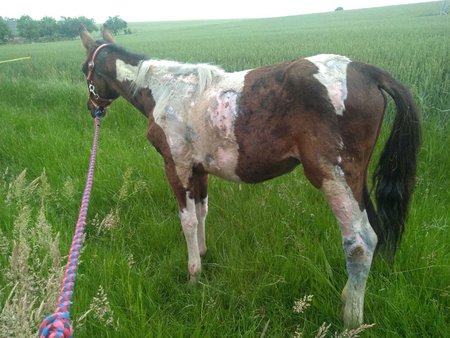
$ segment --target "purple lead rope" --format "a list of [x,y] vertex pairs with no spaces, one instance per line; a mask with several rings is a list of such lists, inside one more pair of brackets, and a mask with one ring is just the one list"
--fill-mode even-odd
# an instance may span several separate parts
[[78,219],[71,247],[68,258],[63,282],[55,312],[44,319],[40,326],[39,333],[39,338],[52,338],[61,337],[68,338],[73,336],[73,330],[70,323],[70,313],[69,309],[71,304],[80,252],[82,247],[89,203],[95,164],[95,159],[97,148],[98,134],[100,123],[99,111],[96,113],[94,139],[92,148],[89,168]]

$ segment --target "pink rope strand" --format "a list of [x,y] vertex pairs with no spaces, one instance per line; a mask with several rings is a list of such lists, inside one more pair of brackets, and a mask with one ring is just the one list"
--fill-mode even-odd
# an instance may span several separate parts
[[100,126],[100,117],[95,117],[95,128],[94,137],[89,168],[79,214],[74,236],[68,258],[64,277],[58,301],[55,312],[44,319],[40,326],[39,333],[39,338],[68,338],[73,336],[73,330],[70,323],[70,304],[71,304],[80,252],[83,242],[90,196],[92,185],[97,147],[99,126]]

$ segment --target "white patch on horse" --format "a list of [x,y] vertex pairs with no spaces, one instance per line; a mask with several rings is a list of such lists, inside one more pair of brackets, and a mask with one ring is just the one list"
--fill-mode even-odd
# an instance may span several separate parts
[[348,58],[343,56],[330,54],[323,54],[305,58],[314,64],[318,68],[318,72],[313,76],[326,87],[330,100],[334,107],[336,114],[342,116],[345,109],[344,103],[348,95],[347,86],[347,66],[352,61]]
[[228,139],[231,135],[232,136],[235,119],[238,113],[237,108],[237,101],[240,94],[232,90],[230,90],[225,92],[221,93],[216,97],[217,105],[215,108],[211,107],[208,108],[208,112],[210,115],[212,126],[221,129]]
[[[206,88],[210,86],[214,79],[225,73],[220,67],[204,64],[196,64],[198,65],[178,63],[174,61],[158,60],[145,60],[140,63],[134,85],[135,90],[142,88],[151,88],[156,104],[154,112],[155,120],[159,114],[162,114],[169,101],[175,99],[179,101],[203,93]],[[186,102],[181,103],[186,104]]]
[[198,221],[197,236],[199,251],[200,256],[202,256],[206,253],[207,249],[206,245],[205,224],[206,217],[208,213],[208,197],[207,195],[204,199],[199,202],[195,204],[196,210],[197,219]]
[[204,125],[202,136],[206,142],[199,142],[198,154],[202,157],[196,159],[205,167],[208,172],[232,181],[241,181],[235,172],[239,155],[238,151],[239,149],[235,135],[235,124],[239,111],[238,103],[244,83],[244,79],[248,71],[242,71],[233,73],[225,73],[219,81],[206,90],[205,95],[204,102],[198,105],[203,106],[206,102],[206,110],[199,112],[202,116],[199,123]]
[[342,158],[343,157],[339,156],[337,158],[337,165],[335,167],[335,174],[336,176],[341,178],[345,178],[345,174],[342,168]]
[[190,178],[192,166],[201,163],[207,172],[234,181],[241,181],[235,172],[238,158],[238,146],[234,132],[234,125],[239,112],[238,101],[243,87],[246,71],[227,73],[218,67],[205,64],[184,64],[171,61],[147,60],[141,62],[139,66],[130,66],[117,59],[116,65],[117,79],[123,81],[128,80],[132,82],[132,89],[136,92],[142,88],[150,88],[156,104],[153,113],[154,120],[164,131],[178,175],[182,183],[186,187]]
[[136,76],[138,68],[137,66],[133,66],[122,61],[123,60],[117,59],[116,62],[116,77],[118,81],[122,82],[129,81],[133,82],[136,80]]

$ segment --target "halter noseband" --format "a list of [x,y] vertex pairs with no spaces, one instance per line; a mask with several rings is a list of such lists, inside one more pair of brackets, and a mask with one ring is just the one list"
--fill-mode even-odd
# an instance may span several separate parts
[[92,105],[98,110],[103,110],[107,108],[115,99],[110,99],[102,98],[96,91],[96,89],[92,79],[92,76],[94,72],[95,60],[100,51],[105,47],[109,46],[109,43],[106,43],[99,46],[94,52],[91,59],[88,63],[88,72],[86,77],[88,85],[89,95],[89,100]]

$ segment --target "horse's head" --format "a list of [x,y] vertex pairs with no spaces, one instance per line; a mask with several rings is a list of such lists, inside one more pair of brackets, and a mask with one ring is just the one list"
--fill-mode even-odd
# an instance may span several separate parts
[[120,95],[112,86],[112,76],[115,68],[114,59],[108,54],[108,46],[114,43],[111,31],[105,27],[103,30],[103,41],[95,41],[83,25],[80,29],[80,36],[83,44],[87,51],[87,58],[83,65],[82,70],[86,76],[89,94],[89,98],[87,106],[93,117],[98,116],[103,116],[110,105]]

